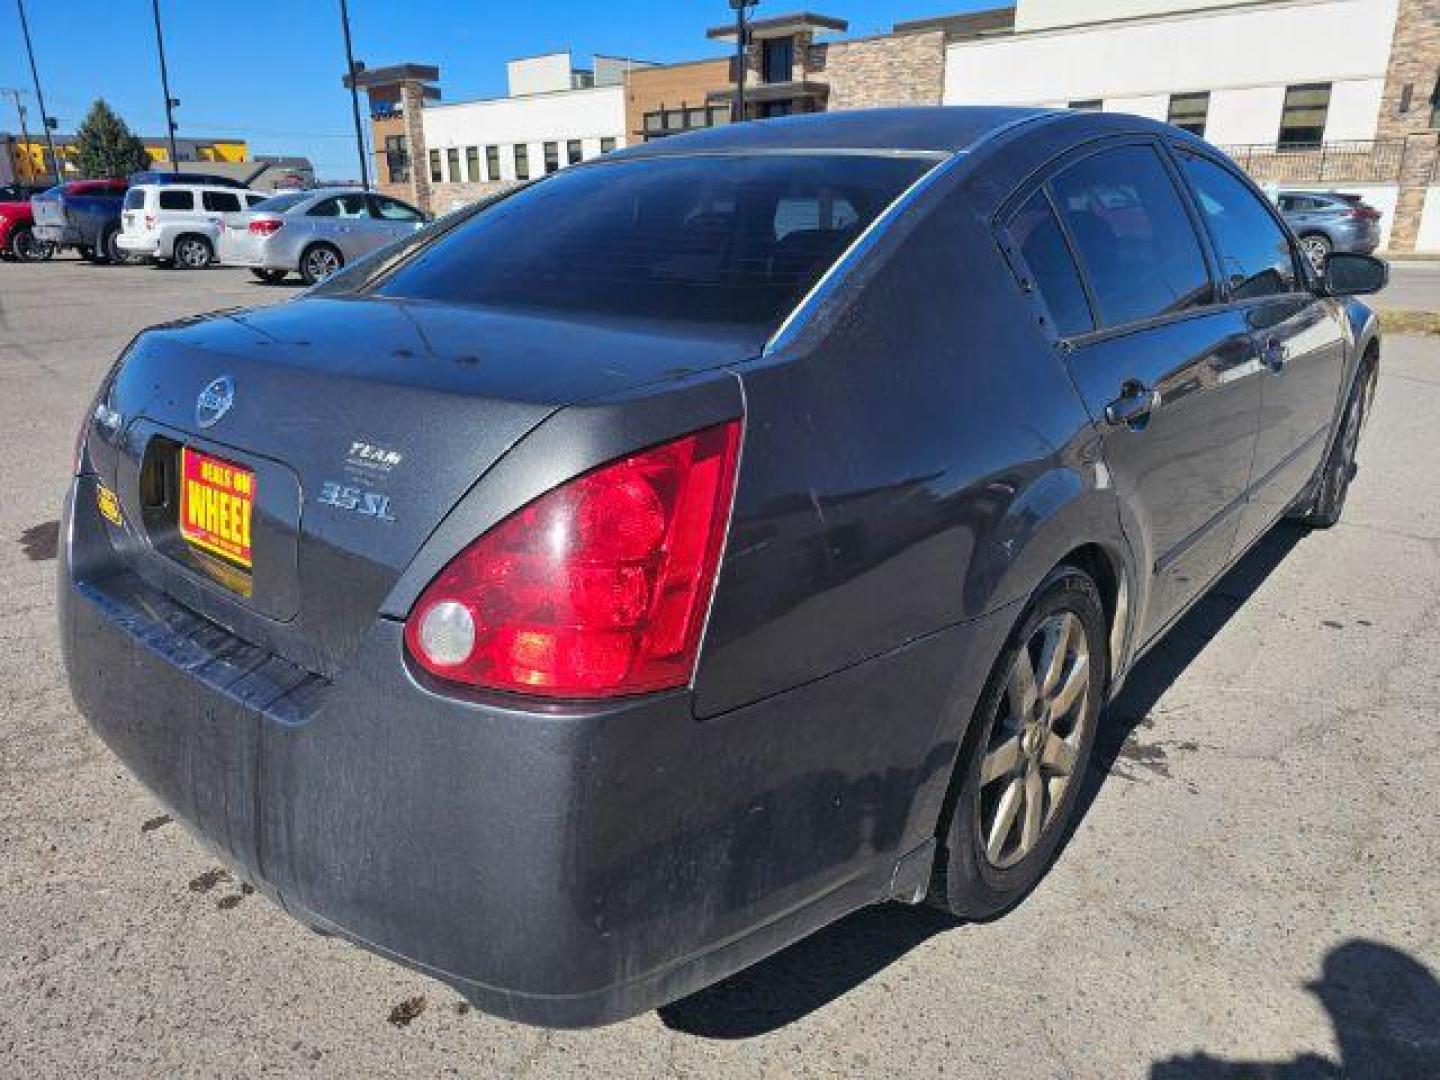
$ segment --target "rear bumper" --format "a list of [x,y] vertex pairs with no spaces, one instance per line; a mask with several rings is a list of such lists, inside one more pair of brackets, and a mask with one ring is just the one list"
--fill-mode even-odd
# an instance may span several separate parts
[[117,235],[116,243],[119,248],[132,254],[152,256],[158,255],[160,250],[160,242],[158,236],[144,236],[123,232]]
[[[185,823],[293,916],[446,981],[485,1011],[545,1026],[586,1026],[618,1020],[693,991],[753,962],[860,906],[895,894],[897,866],[908,853],[927,850],[960,735],[946,718],[969,715],[981,655],[1004,630],[992,618],[935,634],[894,653],[701,724],[684,692],[584,708],[438,696],[405,668],[400,625],[380,619],[333,683],[262,652],[179,606],[116,563],[87,478],[73,484],[63,524],[59,604],[65,661],[75,702],[110,748]],[[908,890],[929,863],[912,857]]]
[[83,238],[78,229],[73,226],[35,223],[32,228],[35,236],[38,240],[62,246],[83,246]]

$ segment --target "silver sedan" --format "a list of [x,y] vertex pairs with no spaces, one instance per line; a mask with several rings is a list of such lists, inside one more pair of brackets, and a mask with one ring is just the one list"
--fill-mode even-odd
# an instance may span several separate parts
[[391,197],[350,188],[331,188],[276,195],[246,212],[227,214],[218,243],[218,259],[224,264],[250,267],[257,278],[270,283],[277,283],[296,271],[308,285],[323,281],[349,263],[424,226],[428,219],[420,210]]

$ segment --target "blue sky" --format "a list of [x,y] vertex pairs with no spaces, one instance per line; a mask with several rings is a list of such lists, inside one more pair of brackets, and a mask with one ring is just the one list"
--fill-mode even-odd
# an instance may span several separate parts
[[[339,83],[345,64],[336,0],[276,0],[251,4],[210,0],[161,0],[172,92],[182,103],[176,114],[179,134],[200,137],[232,135],[248,138],[254,153],[304,153],[325,177],[356,176],[348,96]],[[581,61],[594,52],[632,56],[664,62],[720,54],[724,46],[704,39],[705,28],[731,18],[726,0],[536,0],[502,3],[479,0],[349,0],[356,57],[373,67],[407,60],[439,64],[446,101],[503,94],[505,59],[569,47]],[[162,134],[163,109],[149,0],[25,0],[47,105],[64,130],[73,130],[94,98],[104,96],[137,132]],[[1001,5],[998,0],[770,0],[757,9],[761,17],[805,9],[849,19],[851,36],[886,31],[896,21]],[[14,0],[0,0],[0,86],[25,88],[33,134],[37,115]],[[0,96],[0,130],[16,130],[16,119],[8,97]]]

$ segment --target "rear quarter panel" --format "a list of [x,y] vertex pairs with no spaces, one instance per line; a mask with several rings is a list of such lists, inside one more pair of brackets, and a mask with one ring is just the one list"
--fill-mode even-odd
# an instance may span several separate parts
[[732,525],[697,684],[697,712],[709,717],[1018,603],[1076,545],[1092,541],[1118,553],[1124,546],[1090,420],[1031,301],[1017,286],[995,243],[985,208],[994,194],[973,190],[963,166],[934,186],[886,235],[792,348],[746,368],[747,433]]

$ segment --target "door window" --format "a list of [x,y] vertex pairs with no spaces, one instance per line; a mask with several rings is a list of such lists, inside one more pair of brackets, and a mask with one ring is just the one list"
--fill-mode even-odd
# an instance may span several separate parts
[[202,191],[202,203],[204,210],[215,212],[239,212],[242,208],[240,196],[236,193],[212,191]]
[[377,216],[383,220],[405,222],[417,222],[422,221],[423,217],[418,210],[398,200],[384,196],[373,196]]
[[367,216],[364,196],[359,194],[334,197],[322,201],[310,210],[308,216],[317,217],[362,218]]
[[162,189],[159,193],[158,205],[161,210],[180,211],[189,211],[194,209],[194,192],[190,190],[174,189]]
[[1024,262],[1060,336],[1067,337],[1093,330],[1093,319],[1076,264],[1044,190],[1036,190],[1011,218],[1007,230],[1011,241]]
[[255,193],[253,194],[246,194],[244,197],[247,207],[252,208],[262,202],[266,201],[267,197],[266,195]]
[[1182,169],[1193,188],[1204,219],[1213,239],[1232,298],[1247,299],[1289,293],[1297,288],[1298,277],[1295,260],[1288,238],[1263,201],[1227,169],[1205,158],[1189,154],[1181,154]]
[[1101,325],[1112,326],[1186,311],[1212,302],[1213,290],[1200,244],[1178,192],[1154,147],[1132,144],[1094,154],[1069,167],[1052,180],[1056,206],[1075,245],[1097,307],[1096,316]]

